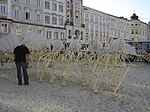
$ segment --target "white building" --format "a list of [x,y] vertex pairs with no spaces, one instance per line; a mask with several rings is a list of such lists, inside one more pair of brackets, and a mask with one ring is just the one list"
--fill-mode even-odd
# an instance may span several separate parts
[[[7,21],[7,25],[6,25],[2,25],[6,27],[7,26],[7,29],[13,28],[14,31],[18,37],[23,34],[27,34],[32,33],[36,35],[41,35],[41,38],[44,38],[49,40],[52,39],[64,39],[65,37],[65,28],[66,10],[66,0],[8,0],[8,2],[4,2],[6,3],[2,5],[6,7],[5,11],[7,13],[0,16],[2,16],[1,21],[5,21],[5,24]],[[7,33],[11,32],[8,29]],[[8,9],[7,7],[8,5]]]
[[148,32],[148,27],[149,25],[139,20],[137,15],[135,13],[131,16],[130,25],[130,37],[129,35],[130,40],[135,41],[146,41],[148,38],[149,33],[150,29]]
[[14,31],[18,37],[24,34],[34,34],[40,36],[44,39],[51,41],[51,39],[59,39],[63,41],[68,43],[73,40],[79,40],[80,43],[83,44],[87,43],[88,45],[92,41],[96,41],[101,43],[105,46],[108,46],[109,42],[113,39],[122,38],[126,40],[133,41],[141,41],[150,40],[150,24],[147,24],[139,20],[135,13],[131,18],[131,20],[127,20],[126,18],[121,17],[117,17],[100,11],[84,6],[83,5],[83,0],[0,0],[0,38],[6,36],[10,31]]
[[[7,0],[1,0],[0,3],[0,38],[1,38],[6,35],[7,35],[8,31],[9,33],[9,28],[8,27],[9,21],[5,20],[7,18],[8,14],[8,4]],[[2,18],[4,19],[1,19]]]
[[107,46],[112,39],[123,38],[128,40],[129,38],[129,29],[130,21],[129,21],[125,18],[121,17],[117,17],[94,9],[84,6],[84,12],[85,20],[84,18],[85,26],[85,40],[86,42],[95,41],[101,42],[104,45],[102,46]]
[[150,22],[148,22],[148,35],[147,40],[150,41]]
[[59,39],[64,40],[66,39],[65,32],[66,34],[65,30],[64,25],[65,27],[66,15],[66,0],[43,0],[44,4],[43,8],[44,18],[43,17],[44,21],[44,25],[48,27],[45,28],[45,35],[47,39]]

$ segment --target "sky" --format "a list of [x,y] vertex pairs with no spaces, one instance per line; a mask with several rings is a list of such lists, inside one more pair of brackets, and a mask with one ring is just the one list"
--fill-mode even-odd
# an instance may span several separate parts
[[134,14],[132,13],[136,13],[137,16],[139,16],[139,19],[144,22],[148,23],[150,20],[150,0],[83,0],[83,5],[89,7],[103,12],[106,13],[119,17],[123,16],[124,17],[130,19],[130,17]]

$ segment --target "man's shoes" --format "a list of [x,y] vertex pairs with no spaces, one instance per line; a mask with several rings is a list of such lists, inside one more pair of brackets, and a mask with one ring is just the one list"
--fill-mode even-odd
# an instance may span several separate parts
[[29,85],[29,83],[24,83],[24,85]]
[[22,85],[22,83],[18,83],[18,85]]

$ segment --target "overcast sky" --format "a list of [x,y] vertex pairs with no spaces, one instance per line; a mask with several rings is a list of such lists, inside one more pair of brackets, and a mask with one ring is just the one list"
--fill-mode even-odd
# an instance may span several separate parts
[[86,6],[90,7],[103,12],[116,16],[120,17],[121,16],[125,17],[126,18],[130,19],[130,18],[133,14],[135,12],[141,21],[148,23],[150,20],[150,0],[83,0],[83,5]]

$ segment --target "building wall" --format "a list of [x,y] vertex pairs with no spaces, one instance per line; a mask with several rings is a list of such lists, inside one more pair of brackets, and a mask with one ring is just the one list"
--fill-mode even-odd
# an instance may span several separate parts
[[146,41],[148,36],[148,24],[145,23],[140,21],[141,20],[131,20],[130,23],[130,36],[129,36],[132,41]]
[[46,38],[51,39],[62,39],[60,40],[65,41],[66,39],[65,25],[66,17],[66,0],[43,0],[44,3],[43,10],[44,17],[43,18],[44,25],[54,27],[52,28],[45,28],[44,30],[44,34]]
[[79,42],[83,43],[83,41],[85,30],[83,22],[83,1],[81,0],[66,0],[66,23],[65,21],[66,32],[67,42],[68,42],[72,39],[78,39],[79,41]]
[[147,33],[148,37],[147,35],[147,40],[150,41],[150,21],[148,24],[148,35]]
[[89,43],[92,41],[96,41],[102,43],[107,46],[112,39],[122,38],[126,40],[141,41],[150,39],[150,25],[147,24],[138,20],[128,20],[122,17],[117,17],[100,11],[84,6],[83,5],[83,0],[0,0],[0,38],[6,35],[13,30],[17,36],[27,33],[33,33],[41,36],[42,38],[50,40],[53,39],[60,39],[63,41],[68,41],[72,39],[78,39],[82,43]]
[[[3,22],[6,23],[6,20],[7,20],[7,29],[13,28],[14,33],[15,31],[17,36],[22,35],[28,33],[33,33],[38,35],[40,34],[43,36],[40,38],[49,39],[47,40],[54,39],[59,39],[64,40],[65,38],[65,28],[66,10],[66,0],[38,0],[38,3],[37,0],[27,0],[31,2],[26,2],[26,0],[13,0],[11,1],[9,1],[7,5],[9,6],[8,13],[8,14],[6,17],[7,19],[3,19]],[[45,16],[48,15],[49,17],[49,22],[47,22]],[[49,4],[49,8],[48,10],[45,2],[48,2]],[[56,19],[56,22],[53,22],[53,17],[57,18]],[[54,7],[53,3],[57,4]],[[9,33],[10,30],[6,32]],[[61,4],[61,9],[60,7]]]
[[94,9],[87,7],[84,6],[84,12],[85,20],[84,18],[85,24],[85,41],[89,41],[89,42],[94,40],[102,43],[106,45],[107,46],[112,39],[121,38],[128,39],[129,29],[129,21],[124,18],[119,18],[109,14],[104,13]]
[[[8,1],[6,0],[1,0],[0,3],[0,39],[1,38],[7,35],[9,31],[8,25],[9,23],[9,21],[6,21],[5,18],[7,18],[8,12]],[[2,18],[4,18],[4,20],[1,19]]]

